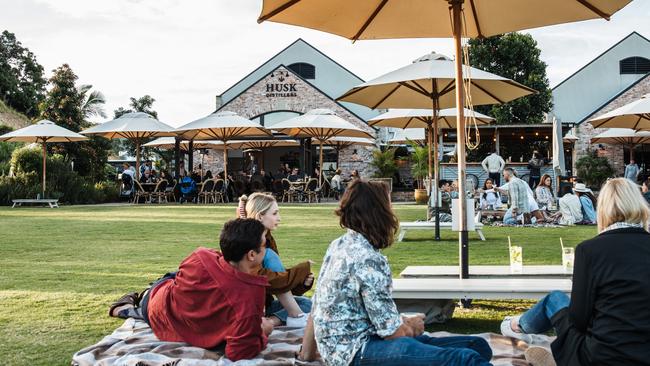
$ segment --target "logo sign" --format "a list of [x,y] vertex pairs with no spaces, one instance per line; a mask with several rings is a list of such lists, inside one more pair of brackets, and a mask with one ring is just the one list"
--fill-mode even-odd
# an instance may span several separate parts
[[271,77],[275,78],[275,82],[267,83],[265,87],[265,95],[267,98],[280,97],[297,97],[297,90],[296,83],[292,82],[288,82],[289,73],[286,71],[279,71],[271,73]]

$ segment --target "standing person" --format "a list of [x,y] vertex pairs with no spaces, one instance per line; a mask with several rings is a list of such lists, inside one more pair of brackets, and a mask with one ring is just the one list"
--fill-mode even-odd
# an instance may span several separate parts
[[528,186],[524,181],[517,177],[513,169],[511,168],[507,168],[503,170],[504,179],[506,180],[507,184],[496,189],[502,192],[508,192],[510,207],[506,212],[503,219],[504,224],[516,224],[519,220],[527,221],[527,217],[530,213]]
[[[310,290],[314,279],[309,262],[303,262],[294,267],[286,269],[283,264],[278,254],[279,252],[275,240],[270,233],[278,227],[281,220],[276,199],[271,195],[260,193],[254,193],[249,197],[244,195],[240,197],[237,215],[258,220],[265,226],[266,252],[261,266],[258,270],[258,274],[267,277],[270,284],[266,298],[266,313],[276,326],[284,324],[291,327],[306,327],[307,315],[311,310],[312,303],[309,298],[301,296],[294,297],[293,294],[301,295]],[[276,296],[279,300],[274,300],[272,295]]]
[[539,184],[541,175],[541,168],[545,165],[545,161],[540,155],[538,151],[534,151],[532,157],[528,162],[528,167],[530,171],[529,176],[529,185],[531,189],[535,189],[535,187]]
[[555,196],[552,190],[552,180],[549,174],[544,174],[540,179],[539,183],[535,189],[536,202],[539,204],[540,209],[547,210],[555,203]]
[[501,173],[505,167],[505,162],[502,157],[497,154],[495,149],[491,154],[486,157],[481,163],[483,169],[487,172],[489,176],[497,187],[501,185],[500,179]]
[[637,182],[640,170],[634,159],[630,159],[630,163],[625,167],[624,177],[630,180],[635,183]]
[[608,181],[603,187],[598,198],[598,235],[577,245],[575,253],[571,298],[559,291],[552,292],[521,316],[505,318],[501,325],[501,334],[531,342],[530,334],[542,334],[554,328],[557,338],[551,345],[552,354],[540,347],[530,347],[526,352],[526,359],[534,365],[546,366],[555,365],[650,365],[650,300],[650,235],[648,231],[649,210],[637,187],[628,180],[619,178]]
[[[476,337],[444,337],[436,338],[422,335],[424,329],[423,314],[412,317],[401,317],[391,296],[392,274],[386,257],[379,251],[389,247],[399,226],[398,220],[391,208],[389,192],[385,184],[355,180],[348,187],[336,212],[340,219],[340,225],[347,229],[347,233],[332,241],[324,257],[314,298],[314,308],[312,313],[315,342],[325,364],[329,366],[363,365],[488,365],[492,355],[490,347],[484,339]],[[314,339],[310,337],[312,324],[308,324],[300,358],[310,359],[315,352]]]
[[596,199],[591,190],[583,183],[577,183],[573,189],[574,192],[579,199],[581,206],[582,215],[583,217],[582,222],[588,224],[595,224],[597,219],[596,216]]
[[177,272],[167,273],[141,294],[133,293],[126,294],[110,307],[109,316],[141,319],[148,323],[159,340],[173,342],[186,342],[193,346],[209,349],[225,344],[225,355],[232,361],[253,358],[266,347],[268,337],[273,329],[272,321],[264,317],[264,294],[268,283],[266,277],[257,275],[256,270],[262,262],[265,254],[265,227],[260,221],[249,219],[237,219],[225,223],[220,236],[220,251],[201,247],[195,250],[181,263]]

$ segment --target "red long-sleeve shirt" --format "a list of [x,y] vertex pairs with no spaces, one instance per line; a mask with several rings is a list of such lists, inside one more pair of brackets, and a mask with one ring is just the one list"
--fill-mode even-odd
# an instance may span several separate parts
[[266,277],[248,274],[235,269],[225,260],[220,252],[205,248],[198,248],[181,263],[176,278],[159,285],[151,294],[148,307],[148,315],[154,334],[162,341],[179,341],[203,348],[212,348],[226,341],[226,356],[233,361],[253,358],[266,347],[267,339],[261,328],[261,321],[264,314],[265,291],[268,284]]

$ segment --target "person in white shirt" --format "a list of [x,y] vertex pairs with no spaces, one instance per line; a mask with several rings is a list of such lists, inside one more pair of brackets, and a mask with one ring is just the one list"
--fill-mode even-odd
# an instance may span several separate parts
[[493,181],[496,186],[500,186],[500,179],[501,173],[505,167],[505,162],[502,157],[497,154],[494,150],[490,155],[485,158],[481,163],[483,169],[487,172],[489,176]]
[[498,191],[494,189],[493,179],[489,178],[485,180],[483,188],[480,192],[480,209],[489,209],[493,210],[501,206],[501,197]]

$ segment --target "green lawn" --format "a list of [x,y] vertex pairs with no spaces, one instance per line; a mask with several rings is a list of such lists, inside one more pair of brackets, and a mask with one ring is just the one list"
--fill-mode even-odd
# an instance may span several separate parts
[[[3,331],[0,349],[4,364],[19,365],[68,365],[74,352],[97,341],[117,327],[122,321],[107,317],[108,304],[126,292],[141,289],[149,282],[169,270],[175,269],[182,259],[197,246],[218,247],[218,234],[224,221],[233,217],[234,207],[198,206],[86,206],[64,207],[55,210],[42,208],[0,209],[0,327]],[[560,264],[559,236],[563,237],[565,245],[574,245],[596,234],[596,227],[552,228],[499,228],[485,227],[484,232],[488,240],[482,243],[474,234],[470,234],[470,264],[508,264],[507,236],[524,247],[524,264]],[[284,263],[289,265],[308,259],[315,260],[316,274],[329,242],[343,232],[333,212],[335,206],[282,205],[281,210],[283,222],[275,234]],[[402,242],[385,251],[395,275],[408,265],[457,264],[458,255],[457,233],[442,231],[443,242],[433,242],[428,232],[414,231]],[[498,331],[498,321],[506,314],[524,309],[532,303],[524,301],[504,301],[500,302],[477,302],[475,307],[469,310],[457,309],[453,320],[447,324],[428,329],[465,333],[470,332]],[[395,210],[401,220],[415,220],[424,214],[424,206],[398,205]]]

